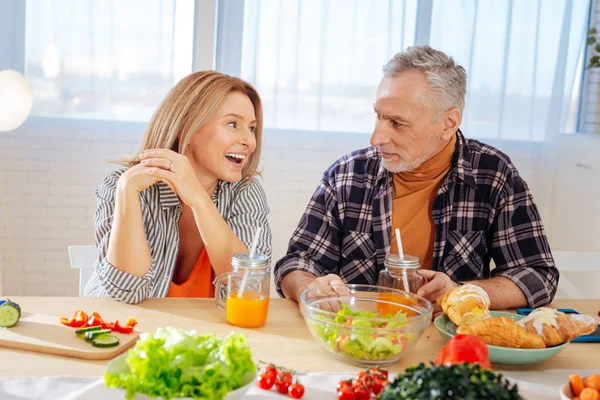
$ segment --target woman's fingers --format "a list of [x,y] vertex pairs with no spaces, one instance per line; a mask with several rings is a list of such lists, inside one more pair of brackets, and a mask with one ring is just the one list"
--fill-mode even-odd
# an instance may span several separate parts
[[153,176],[157,178],[161,181],[165,183],[176,193],[178,193],[175,187],[172,183],[176,177],[174,173],[170,171],[155,167],[150,167],[146,169],[146,173],[151,176]]
[[175,159],[181,156],[180,154],[168,149],[147,149],[149,150],[145,150],[139,155],[140,159],[155,158],[166,158],[174,160]]
[[146,167],[156,167],[169,171],[173,171],[174,163],[172,160],[164,158],[152,157],[154,158],[146,158],[142,159],[141,164],[145,166]]

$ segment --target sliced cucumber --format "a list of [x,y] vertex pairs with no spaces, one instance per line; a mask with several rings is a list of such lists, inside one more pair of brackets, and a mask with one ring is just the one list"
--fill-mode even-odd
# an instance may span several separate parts
[[86,340],[90,341],[102,335],[110,334],[112,330],[108,329],[103,329],[101,330],[96,330],[87,332],[84,334]]
[[92,345],[95,347],[103,348],[114,347],[119,345],[119,338],[116,336],[108,334],[104,334],[99,336],[92,340]]
[[8,300],[0,304],[0,327],[4,327],[9,328],[15,326],[18,322],[20,318],[21,314],[21,310],[19,305]]
[[96,331],[100,330],[103,328],[100,326],[90,326],[92,327],[81,328],[76,330],[75,333],[75,334],[80,335],[78,334],[83,334],[87,332]]

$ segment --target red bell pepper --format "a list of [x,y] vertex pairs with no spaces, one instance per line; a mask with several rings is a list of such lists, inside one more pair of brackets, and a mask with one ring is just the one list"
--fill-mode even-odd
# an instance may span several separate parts
[[70,327],[80,328],[86,324],[88,320],[88,316],[85,312],[81,310],[77,310],[73,315],[71,318],[61,317],[59,319],[61,323]]
[[488,349],[485,343],[478,337],[471,335],[463,335],[459,334],[455,336],[442,348],[435,361],[435,365],[448,365],[462,363],[479,363],[482,368],[491,369],[491,364],[488,355]]
[[133,326],[129,326],[127,325],[121,326],[117,320],[115,323],[113,328],[111,329],[116,332],[123,333],[127,334],[133,332],[134,328]]
[[126,326],[135,327],[138,323],[134,318],[130,317],[129,317],[125,324]]
[[93,312],[90,317],[83,310],[77,310],[71,318],[61,317],[59,319],[62,324],[75,328],[95,326],[100,326],[104,329],[110,329],[116,332],[125,333],[132,333],[136,324],[137,326],[137,321],[133,318],[128,319],[125,325],[120,325],[118,321],[114,323],[110,322],[105,322],[98,312]]

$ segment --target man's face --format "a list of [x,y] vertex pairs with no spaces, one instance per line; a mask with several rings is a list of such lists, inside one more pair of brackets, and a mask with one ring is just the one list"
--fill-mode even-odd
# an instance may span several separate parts
[[445,117],[436,118],[435,111],[429,106],[428,97],[432,95],[423,73],[416,70],[409,70],[395,77],[384,77],[381,81],[377,90],[376,101],[374,106],[376,115],[376,125],[370,141],[371,145],[379,147],[382,153],[384,167],[394,173],[409,171],[414,169],[441,151],[448,142],[448,137],[445,131]]

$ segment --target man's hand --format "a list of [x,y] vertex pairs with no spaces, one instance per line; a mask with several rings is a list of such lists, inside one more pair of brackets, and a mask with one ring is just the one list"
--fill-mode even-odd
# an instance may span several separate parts
[[433,318],[435,318],[443,312],[439,306],[434,302],[440,297],[450,290],[459,287],[458,283],[451,280],[449,276],[442,272],[427,270],[419,270],[418,272],[427,279],[428,283],[427,283],[419,289],[417,294],[425,298],[433,303]]
[[[334,274],[330,274],[315,279],[308,285],[308,289],[318,288],[319,290],[312,291],[307,295],[307,299],[333,298],[351,295],[350,294],[349,290],[340,277]],[[333,312],[336,312],[342,308],[343,302],[335,300],[319,302],[321,309]]]

